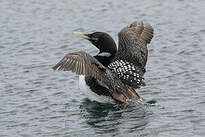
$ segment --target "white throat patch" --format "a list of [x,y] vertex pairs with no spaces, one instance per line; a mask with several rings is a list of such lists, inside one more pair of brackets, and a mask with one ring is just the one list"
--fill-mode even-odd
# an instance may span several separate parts
[[109,57],[111,56],[111,53],[105,52],[101,52],[103,53],[99,53],[98,56]]

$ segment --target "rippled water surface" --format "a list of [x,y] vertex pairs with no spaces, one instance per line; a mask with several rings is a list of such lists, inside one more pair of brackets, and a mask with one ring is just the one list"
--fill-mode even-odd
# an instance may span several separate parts
[[[205,1],[201,0],[169,0],[157,0],[131,1],[117,0],[110,1],[102,0],[100,1],[92,0],[19,0],[0,0],[0,109],[0,137],[29,136],[46,136],[50,137],[75,136],[155,136],[159,137],[172,136],[205,136],[205,43]],[[124,107],[118,105],[104,104],[89,101],[79,90],[78,83],[78,77],[74,74],[70,72],[55,72],[50,68],[67,53],[82,50],[94,55],[98,50],[87,41],[73,35],[73,31],[93,32],[94,31],[104,31],[108,33],[117,41],[117,34],[123,27],[136,20],[146,20],[151,23],[155,30],[154,38],[149,46],[149,56],[145,78],[147,85],[137,91],[146,101],[155,102],[154,106],[132,105]]]

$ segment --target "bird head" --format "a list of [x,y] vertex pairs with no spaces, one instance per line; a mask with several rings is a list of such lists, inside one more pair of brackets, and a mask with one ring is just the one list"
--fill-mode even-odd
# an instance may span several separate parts
[[[115,56],[116,52],[117,52],[117,48],[115,43],[111,36],[106,33],[102,32],[95,32],[90,34],[86,34],[79,32],[74,32],[74,34],[79,36],[90,41],[94,46],[98,48],[100,52],[98,53],[101,54],[105,53],[109,53],[113,56]],[[104,54],[105,55],[107,54]]]

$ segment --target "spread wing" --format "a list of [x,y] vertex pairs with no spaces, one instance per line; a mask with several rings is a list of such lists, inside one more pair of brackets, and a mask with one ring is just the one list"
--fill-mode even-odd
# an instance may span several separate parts
[[74,72],[79,75],[91,76],[94,77],[99,80],[103,79],[104,76],[102,75],[105,73],[106,69],[103,65],[94,58],[85,52],[73,52],[75,53],[70,53],[64,56],[64,58],[59,61],[53,68],[55,70],[71,71]]
[[151,25],[148,23],[144,21],[140,21],[142,22],[134,22],[121,30],[118,34],[119,39],[118,52],[116,56],[116,59],[124,59],[127,61],[129,61],[135,65],[138,66],[142,67],[142,68],[146,66],[148,52],[147,47],[147,43],[148,45],[151,41],[153,36],[153,31],[154,31]]
[[145,68],[147,60],[148,53],[147,46],[151,41],[153,36],[153,30],[152,26],[148,23],[144,21],[140,21],[142,22],[134,22],[121,30],[118,34],[119,39],[118,50],[118,51],[114,60],[108,67],[109,67],[111,71],[117,73],[119,78],[126,84],[132,87],[137,88],[142,85],[145,85],[144,81],[143,76],[145,72]]
[[82,75],[94,77],[96,79],[102,82],[108,87],[110,92],[111,92],[113,99],[117,100],[121,102],[126,102],[126,99],[135,98],[140,98],[134,90],[130,90],[131,88],[124,85],[121,81],[115,74],[111,73],[111,71],[105,67],[98,61],[96,59],[85,52],[73,52],[75,53],[70,53],[64,56],[64,58],[59,61],[53,68],[54,70],[58,70],[71,71],[77,73],[78,75]]

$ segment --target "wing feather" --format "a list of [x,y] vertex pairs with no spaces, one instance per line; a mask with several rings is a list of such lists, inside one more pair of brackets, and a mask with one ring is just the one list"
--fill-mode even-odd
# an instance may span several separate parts
[[139,21],[141,22],[134,22],[121,30],[118,34],[119,39],[118,52],[116,56],[116,60],[119,59],[126,59],[126,61],[129,61],[134,64],[139,66],[144,67],[146,66],[148,50],[147,49],[147,43],[148,45],[151,41],[152,40],[154,31],[151,25],[148,23],[144,21]]
[[104,67],[101,63],[96,60],[96,59],[85,52],[73,52],[75,53],[70,53],[64,56],[53,68],[55,70],[71,71],[77,73],[78,75],[82,75],[94,77],[96,79],[102,82],[108,87],[113,99],[117,100],[121,102],[126,102],[126,99],[130,99],[133,98],[138,99],[139,97],[137,93],[133,90],[134,91],[130,92],[130,88],[123,84],[119,78],[108,69]]
[[107,69],[94,58],[88,54],[84,52],[73,52],[75,53],[70,53],[68,54],[56,64],[53,68],[54,70],[58,70],[71,71],[77,73],[79,75],[94,76],[92,77],[100,78],[100,74],[104,72],[101,72],[106,70]]
[[[143,80],[143,76],[145,72],[145,68],[147,61],[148,51],[147,46],[151,41],[153,37],[153,33],[154,31],[152,27],[148,22],[142,21],[138,22],[136,21],[124,28],[118,33],[119,41],[118,47],[118,51],[114,60],[110,65],[109,63],[109,69],[110,67],[111,71],[117,73],[119,78],[123,81],[123,83],[132,87],[136,88],[140,86],[145,84]],[[136,69],[134,69],[130,75],[129,72],[131,71],[123,71],[119,72],[119,70],[122,70],[126,68],[126,67],[131,66]],[[125,63],[120,63],[123,62]]]

